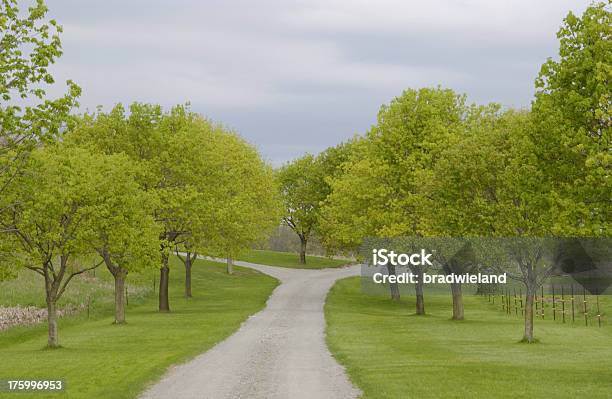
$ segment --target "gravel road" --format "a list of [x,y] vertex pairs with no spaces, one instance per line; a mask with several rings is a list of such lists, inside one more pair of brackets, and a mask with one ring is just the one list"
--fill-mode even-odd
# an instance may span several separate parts
[[295,398],[316,399],[339,398],[357,398],[361,393],[349,381],[343,369],[332,357],[325,343],[325,323],[323,309],[326,294],[337,279],[359,274],[359,266],[336,269],[304,270],[266,266],[236,261],[237,265],[255,269],[279,279],[281,283],[269,298],[266,308],[245,321],[237,332],[211,349],[185,364],[172,367],[160,381],[148,389],[140,398],[146,399],[189,398],[223,399],[228,398]]

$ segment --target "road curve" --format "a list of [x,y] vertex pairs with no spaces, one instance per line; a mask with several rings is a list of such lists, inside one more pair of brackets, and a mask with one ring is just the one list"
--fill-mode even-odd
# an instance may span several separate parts
[[235,261],[237,265],[252,268],[277,278],[281,283],[270,296],[264,309],[244,322],[238,331],[214,347],[185,364],[172,367],[161,380],[143,393],[141,399],[192,398],[220,399],[227,398],[284,398],[324,399],[331,398],[358,398],[361,392],[350,383],[344,370],[332,357],[325,343],[325,324],[323,308],[326,294],[337,279],[359,274],[359,266],[335,269],[308,270],[274,267]]

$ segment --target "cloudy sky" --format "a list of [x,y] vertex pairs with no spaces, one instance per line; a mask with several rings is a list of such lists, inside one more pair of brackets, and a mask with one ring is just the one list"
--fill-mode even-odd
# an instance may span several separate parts
[[302,0],[175,0],[171,1],[137,0],[50,0],[51,15],[64,26],[63,43],[65,53],[54,68],[57,80],[73,79],[83,88],[82,109],[136,101],[159,103],[165,106],[190,101],[193,109],[236,130],[260,149],[266,159],[276,165],[307,152],[314,153],[367,130],[375,121],[378,108],[406,88],[441,85],[466,93],[475,102],[498,102],[507,106],[524,107],[529,105],[533,94],[533,81],[543,60],[557,54],[558,45],[555,34],[563,18],[571,10],[580,14],[589,3],[585,0],[429,0]]

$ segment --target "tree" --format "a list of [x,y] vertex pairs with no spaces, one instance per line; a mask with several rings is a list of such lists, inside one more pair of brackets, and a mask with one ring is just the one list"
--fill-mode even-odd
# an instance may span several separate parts
[[98,266],[103,262],[88,266],[85,261],[94,255],[99,243],[98,232],[108,227],[108,218],[130,217],[131,209],[121,208],[128,213],[121,214],[114,208],[118,200],[109,196],[108,188],[116,184],[125,188],[130,177],[123,177],[121,171],[117,171],[115,165],[121,165],[125,160],[118,156],[95,155],[83,149],[71,148],[64,145],[51,145],[33,152],[26,166],[26,172],[10,192],[15,200],[11,209],[4,209],[0,218],[3,228],[10,231],[13,244],[12,261],[43,276],[46,295],[48,322],[48,347],[58,347],[57,303],[74,277]]
[[276,176],[284,205],[285,213],[283,220],[300,238],[301,245],[300,250],[300,264],[306,264],[306,254],[307,244],[311,234],[317,227],[320,207],[321,202],[326,198],[324,175],[314,156],[308,154],[285,165],[278,170]]
[[224,171],[223,176],[219,183],[223,191],[220,195],[224,200],[217,203],[220,207],[215,213],[215,219],[218,227],[216,239],[211,239],[210,249],[214,251],[219,250],[226,255],[228,264],[228,273],[232,273],[232,260],[243,250],[250,247],[253,243],[267,238],[273,229],[278,226],[281,219],[282,208],[272,168],[263,161],[255,148],[246,142],[237,134],[226,132],[217,136],[218,144],[213,150],[221,163],[215,166]]
[[181,106],[174,107],[168,112],[163,112],[160,106],[136,103],[130,106],[130,115],[126,117],[124,108],[120,104],[108,113],[101,112],[83,116],[77,126],[69,134],[69,139],[78,145],[90,147],[107,154],[124,152],[139,169],[137,179],[142,190],[151,196],[154,202],[152,213],[158,227],[158,248],[161,259],[159,293],[159,311],[169,312],[168,281],[170,271],[169,256],[178,248],[200,253],[219,250],[223,242],[224,251],[233,250],[262,233],[274,207],[275,189],[271,184],[270,169],[263,164],[256,151],[236,135]]
[[136,179],[138,172],[127,156],[121,154],[110,156],[111,162],[104,163],[100,172],[104,174],[106,180],[114,183],[101,188],[105,191],[103,197],[99,198],[98,206],[103,206],[105,214],[94,233],[95,241],[92,245],[103,260],[109,272],[113,275],[115,288],[115,324],[125,324],[126,289],[125,284],[129,272],[138,272],[155,267],[159,243],[157,235],[158,227],[152,217],[153,204],[149,195],[141,190]]
[[524,318],[524,332],[521,342],[528,343],[538,342],[534,336],[534,304],[537,291],[558,267],[555,257],[555,252],[559,250],[556,244],[562,241],[551,238],[522,236],[518,237],[492,238],[490,237],[473,239],[472,243],[476,249],[478,260],[487,265],[493,270],[506,273],[510,277],[523,283],[526,288]]
[[[148,194],[156,206],[151,210],[158,227],[158,249],[160,257],[159,311],[164,312],[170,311],[168,294],[169,264],[168,260],[171,253],[187,234],[186,224],[189,217],[201,220],[200,213],[204,210],[203,193],[196,190],[190,182],[195,181],[194,174],[177,168],[178,162],[183,156],[182,148],[170,145],[170,137],[195,119],[195,115],[187,112],[184,107],[176,107],[164,115],[160,106],[135,103],[130,106],[130,115],[126,116],[124,107],[118,104],[108,114],[99,110],[95,113],[83,115],[74,128],[69,133],[67,139],[76,145],[90,148],[94,151],[110,154],[125,153],[139,170],[137,180],[142,190]],[[188,182],[184,177],[190,177]]]
[[194,178],[192,184],[199,187],[206,197],[206,209],[200,212],[199,220],[192,220],[186,224],[189,234],[185,238],[184,248],[191,252],[195,251],[227,257],[228,274],[233,273],[233,259],[244,249],[249,247],[253,242],[267,237],[269,233],[280,222],[280,204],[271,168],[263,161],[255,148],[247,143],[238,135],[210,122],[193,122],[192,127],[176,133],[171,137],[169,148],[177,147],[176,151],[184,155],[172,168],[185,171],[184,180],[188,180],[191,174]]
[[[526,285],[525,342],[533,342],[533,300],[537,289],[551,272],[550,264],[539,262],[537,245],[531,245],[524,253],[511,249],[513,243],[528,242],[540,243],[536,237],[551,236],[554,217],[550,192],[555,180],[540,169],[535,149],[543,143],[534,141],[532,116],[527,112],[508,111],[504,113],[488,113],[469,126],[465,133],[440,153],[436,165],[424,172],[421,183],[422,212],[428,212],[431,216],[422,219],[423,229],[437,234],[445,232],[453,236],[474,237],[509,237],[506,241],[502,240],[489,242],[484,239],[473,241],[481,248],[475,251],[482,256],[488,256],[488,261],[482,262],[488,269],[499,270],[499,264],[505,262],[504,270],[520,271],[514,277]],[[512,257],[511,253],[523,253],[522,258]],[[483,243],[491,243],[482,249]]]
[[[495,162],[501,153],[497,147],[498,142],[492,139],[500,122],[500,107],[494,103],[486,106],[470,106],[462,119],[461,126],[456,132],[437,142],[436,161],[423,165],[421,169],[415,172],[416,189],[415,206],[418,222],[418,230],[425,236],[440,237],[432,242],[438,247],[438,253],[448,253],[454,255],[466,244],[460,240],[447,239],[492,234],[485,218],[495,219],[494,211],[485,212],[481,202],[474,199],[483,191],[486,199],[496,187],[496,179],[502,171]],[[437,257],[436,260],[442,271],[448,274],[461,274],[466,272],[467,264],[449,256]],[[450,286],[453,303],[453,320],[462,320],[464,316],[464,309],[461,283],[453,282]],[[475,187],[474,183],[481,179],[483,183]],[[475,271],[475,265],[470,265],[470,271]],[[469,252],[469,246],[464,249]]]
[[533,103],[533,110],[535,122],[534,139],[541,143],[536,150],[540,168],[555,178],[556,184],[551,194],[555,199],[552,205],[556,211],[554,233],[576,236],[609,236],[610,224],[612,182],[610,180],[612,157],[610,150],[612,139],[612,13],[607,3],[599,2],[588,7],[581,17],[569,12],[557,34],[560,43],[558,60],[549,59],[542,66],[536,82],[536,97]]
[[[329,231],[329,241],[356,246],[365,235],[380,237],[422,236],[419,208],[418,177],[420,170],[435,163],[438,155],[451,136],[461,133],[468,109],[465,105],[465,97],[458,95],[451,90],[426,88],[418,90],[407,90],[380,109],[377,122],[366,135],[351,162],[344,167],[345,173],[332,181],[332,191],[323,210],[324,229]],[[416,314],[424,314],[423,295],[417,295]],[[422,286],[417,286],[417,291],[422,293]]]
[[[433,253],[433,261],[448,275],[460,275],[474,272],[476,269],[477,262],[475,253],[470,241],[461,237],[438,237],[424,241],[430,245],[423,245],[423,247],[428,247]],[[464,308],[462,290],[462,283],[455,281],[449,283],[452,297],[452,320],[464,320]]]
[[67,122],[71,108],[76,105],[76,99],[80,94],[80,88],[68,80],[68,93],[59,99],[51,100],[46,98],[45,86],[55,83],[49,68],[62,53],[59,35],[63,29],[53,20],[45,20],[48,9],[43,1],[39,0],[25,12],[19,8],[16,0],[3,0],[0,4],[0,66],[0,96],[3,100],[0,104],[0,194],[2,194],[19,174],[28,154],[38,142],[51,140],[58,135]]
[[[345,165],[351,160],[359,143],[361,138],[356,136],[349,140],[341,143],[335,146],[329,147],[317,155],[316,160],[320,169],[320,173],[323,178],[322,195],[325,199],[332,192],[331,181],[337,178],[343,174]],[[319,223],[316,227],[320,227]]]
[[[193,264],[198,257],[198,253],[194,250],[192,245],[191,245],[188,240],[179,245],[181,246],[177,245],[176,250],[176,254],[183,264],[185,268],[185,275],[184,294],[186,298],[192,298],[192,268]],[[181,252],[179,248],[183,248],[184,256]]]
[[361,245],[364,238],[369,236],[376,237],[378,229],[390,219],[385,206],[390,201],[391,185],[384,180],[389,174],[384,170],[388,167],[381,162],[368,156],[368,143],[364,139],[354,144],[352,156],[344,163],[342,171],[329,179],[330,191],[322,205],[320,223],[321,239],[328,252],[348,252],[356,249]]

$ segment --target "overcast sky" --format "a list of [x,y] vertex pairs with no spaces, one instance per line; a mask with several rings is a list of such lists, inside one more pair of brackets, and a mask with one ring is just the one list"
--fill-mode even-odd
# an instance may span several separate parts
[[169,106],[190,101],[193,109],[234,129],[260,149],[266,159],[277,165],[306,152],[314,153],[367,130],[374,122],[379,107],[407,88],[441,85],[466,93],[475,102],[499,102],[506,106],[528,107],[533,94],[533,82],[545,58],[557,55],[558,44],[555,34],[568,10],[580,14],[590,2],[574,0],[453,0],[376,0],[232,1],[49,0],[51,16],[64,26],[63,43],[65,53],[54,68],[57,80],[73,79],[83,88],[82,108],[90,110],[101,104],[107,109],[116,103],[151,102]]

